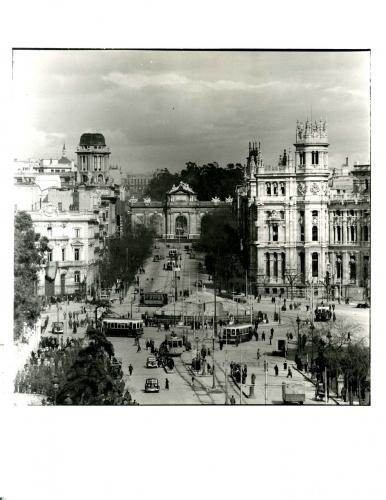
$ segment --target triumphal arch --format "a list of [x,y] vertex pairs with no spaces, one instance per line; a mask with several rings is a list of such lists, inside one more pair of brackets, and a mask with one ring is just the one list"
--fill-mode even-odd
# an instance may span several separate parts
[[199,238],[201,229],[201,221],[203,216],[214,210],[230,206],[233,201],[232,197],[228,197],[225,201],[221,201],[219,198],[215,197],[210,201],[201,201],[197,200],[197,195],[187,183],[180,182],[178,186],[174,186],[167,193],[165,202],[157,201],[152,201],[150,197],[145,197],[142,201],[133,197],[128,200],[128,211],[132,225],[142,224],[147,227],[151,227],[156,231],[156,235],[165,239],[176,239],[180,238],[191,240]]

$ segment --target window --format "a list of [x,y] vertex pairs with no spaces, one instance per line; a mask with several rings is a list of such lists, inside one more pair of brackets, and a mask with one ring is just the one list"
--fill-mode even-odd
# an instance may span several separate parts
[[268,181],[266,184],[266,193],[269,197],[271,194],[271,185]]
[[[282,262],[281,267],[281,271],[283,282],[285,278],[285,276],[286,261],[286,257],[285,253],[281,253],[281,260]],[[282,293],[284,293],[284,289],[282,289]]]
[[336,263],[336,275],[337,279],[341,279],[342,277],[342,258],[341,256],[337,256]]
[[51,238],[52,236],[52,227],[48,227],[47,230],[47,234],[48,238]]
[[350,237],[352,242],[354,242],[356,240],[355,235],[355,228],[354,226],[350,226]]
[[273,224],[272,226],[273,238],[272,238],[274,242],[277,242],[278,240],[278,224]]
[[369,241],[369,229],[367,225],[363,227],[363,240],[365,241]]
[[80,271],[75,271],[74,274],[74,282],[76,283],[80,283]]
[[80,250],[79,248],[75,248],[74,251],[74,259],[75,261],[79,261],[80,255]]
[[337,240],[339,242],[341,242],[342,233],[341,228],[341,226],[337,226],[336,228]]
[[273,256],[274,260],[273,265],[273,274],[276,279],[278,276],[278,257],[277,253],[274,253]]
[[350,280],[351,282],[355,282],[356,280],[356,261],[355,256],[351,256],[350,259]]
[[312,225],[312,241],[318,241],[318,228],[315,224],[313,227]]
[[269,277],[270,277],[270,254],[268,253],[266,253],[266,276]]
[[312,253],[312,277],[318,277],[318,254],[319,253],[316,252]]
[[314,152],[316,151],[312,152],[312,164],[314,165],[318,165],[319,163],[319,153],[318,151]]
[[300,165],[305,165],[306,161],[305,152],[300,152],[299,155]]
[[300,225],[300,241],[303,242],[305,241],[305,236],[304,225]]
[[79,228],[75,228],[74,230],[75,234],[75,237],[78,238],[80,237],[80,230]]
[[62,261],[65,261],[65,248],[63,248],[61,249],[62,257]]
[[283,221],[285,217],[285,211],[280,211],[280,217]]
[[318,211],[317,210],[313,210],[312,213],[312,217],[318,217]]
[[281,195],[283,195],[284,197],[285,193],[285,183],[283,182],[280,183],[280,187]]
[[62,204],[62,202],[58,202],[58,207],[59,211],[63,211]]
[[53,253],[52,249],[49,249],[47,252],[47,254],[48,262],[52,262],[53,258]]
[[278,185],[275,181],[275,183],[273,183],[273,193],[276,197],[278,194]]

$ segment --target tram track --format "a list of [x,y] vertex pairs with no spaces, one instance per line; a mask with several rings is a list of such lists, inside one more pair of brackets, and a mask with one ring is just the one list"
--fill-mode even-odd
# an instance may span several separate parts
[[[238,387],[236,386],[231,377],[228,376],[228,397],[229,395],[229,388],[233,392],[235,396],[240,397],[240,391]],[[218,361],[214,360],[213,361],[213,357],[212,357],[212,361],[214,364],[216,368],[215,373],[215,377],[220,385],[224,385],[224,382],[221,382],[216,374],[217,373],[217,369],[223,373],[225,379],[226,374],[225,371]],[[248,404],[248,402],[243,393],[242,396],[242,403],[244,404]]]
[[[212,404],[216,404],[214,400],[210,394],[208,390],[202,382],[195,377],[195,383],[193,388],[188,377],[182,373],[181,369],[177,368],[179,363],[187,370],[187,365],[180,357],[175,363],[174,367],[179,376],[191,387],[195,395],[199,401],[203,405]],[[199,385],[204,392],[204,394],[199,394],[197,390],[198,389],[197,385]],[[203,396],[209,398],[209,401],[204,401],[202,398]]]

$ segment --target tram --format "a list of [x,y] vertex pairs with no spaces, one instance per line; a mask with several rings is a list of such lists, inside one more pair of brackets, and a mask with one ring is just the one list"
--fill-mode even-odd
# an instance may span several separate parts
[[172,334],[166,334],[165,336],[165,340],[163,344],[167,347],[168,355],[171,356],[181,356],[185,349],[183,344],[183,340],[182,337],[174,333],[170,333]]
[[252,324],[246,324],[228,325],[223,328],[221,339],[224,343],[229,344],[239,342],[245,342],[251,340],[252,336],[253,328]]
[[168,304],[168,297],[166,293],[158,292],[143,292],[145,293],[141,294],[140,301],[140,305],[144,306],[155,307],[161,307]]
[[169,257],[174,260],[177,260],[178,256],[178,252],[176,248],[171,248],[169,251]]
[[331,319],[332,315],[331,311],[330,311],[329,307],[325,306],[319,306],[315,309],[314,314],[315,312],[315,321],[328,321]]
[[102,322],[102,330],[106,336],[115,336],[132,337],[141,336],[143,333],[143,321],[139,319],[115,318],[104,318]]

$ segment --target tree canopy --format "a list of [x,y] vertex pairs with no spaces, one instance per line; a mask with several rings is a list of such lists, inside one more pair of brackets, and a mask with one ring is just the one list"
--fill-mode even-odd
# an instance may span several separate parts
[[23,322],[26,322],[29,326],[33,326],[40,314],[41,308],[41,302],[37,294],[37,289],[38,273],[44,263],[45,253],[48,249],[48,241],[46,237],[40,238],[39,234],[35,233],[30,215],[25,212],[17,212],[15,216],[14,253],[14,337],[18,338],[22,331]]
[[146,194],[155,200],[165,201],[166,196],[166,192],[181,181],[189,184],[192,189],[197,193],[198,200],[202,201],[209,200],[216,196],[223,200],[230,195],[233,196],[237,185],[241,184],[243,180],[244,171],[241,164],[229,164],[225,167],[220,167],[217,162],[210,163],[199,166],[193,162],[187,162],[185,168],[180,173],[172,174],[166,169],[156,171],[147,188]]
[[154,236],[151,230],[142,225],[138,225],[134,228],[131,227],[130,221],[126,217],[123,223],[122,237],[109,238],[106,242],[106,246],[100,267],[100,273],[101,281],[105,287],[110,287],[119,279],[128,283],[132,281],[138,269],[150,255]]
[[223,208],[215,211],[203,217],[201,225],[201,235],[199,240],[193,245],[197,250],[205,252],[205,264],[209,274],[215,275],[218,288],[224,286],[227,288],[234,286],[238,288],[244,280],[244,274],[245,264],[243,252],[241,248],[236,216],[231,208]]

